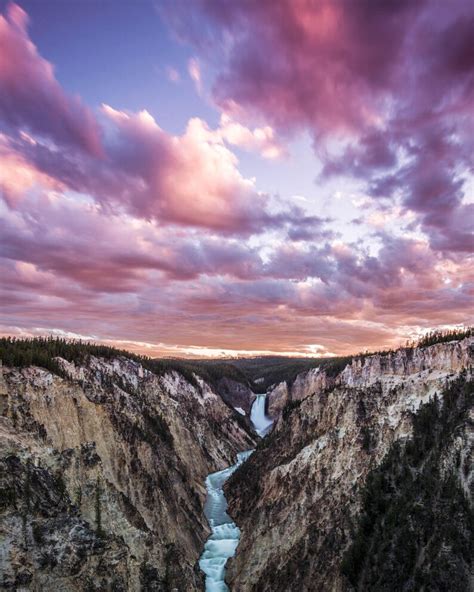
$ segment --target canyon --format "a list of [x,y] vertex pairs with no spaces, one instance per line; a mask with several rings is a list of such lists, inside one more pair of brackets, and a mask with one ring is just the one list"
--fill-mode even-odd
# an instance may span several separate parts
[[[41,590],[54,586],[59,591],[100,590],[150,590],[176,592],[229,589],[238,592],[390,590],[443,590],[442,577],[450,577],[451,590],[473,590],[472,560],[459,550],[460,542],[472,540],[474,420],[472,377],[474,338],[469,335],[460,339],[353,358],[337,365],[319,364],[271,385],[260,395],[262,381],[221,375],[211,379],[208,371],[186,371],[178,367],[156,372],[147,362],[120,352],[98,355],[54,357],[53,370],[31,363],[2,365],[0,377],[0,582],[4,589]],[[458,500],[451,523],[460,526],[444,535],[440,524],[422,544],[425,531],[414,518],[408,531],[414,532],[413,557],[416,565],[398,588],[391,573],[409,560],[376,550],[375,540],[384,533],[383,549],[391,549],[400,534],[389,521],[390,502],[375,515],[369,503],[374,484],[396,473],[391,498],[424,512],[427,503],[410,498],[398,469],[416,448],[419,464],[403,471],[415,477],[428,466],[440,483],[449,483],[450,498]],[[455,509],[445,505],[431,522],[436,524]],[[423,429],[429,411],[430,443]],[[440,492],[433,504],[433,513],[444,498]],[[367,515],[377,525],[367,529]],[[436,576],[434,565],[446,566]]]

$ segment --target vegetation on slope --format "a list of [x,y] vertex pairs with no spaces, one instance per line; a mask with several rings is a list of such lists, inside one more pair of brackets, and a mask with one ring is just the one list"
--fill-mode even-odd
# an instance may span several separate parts
[[[60,357],[77,365],[86,365],[90,356],[108,360],[120,357],[124,357],[139,363],[146,369],[159,376],[171,371],[177,371],[192,385],[200,389],[199,383],[196,379],[196,373],[219,393],[218,382],[223,376],[248,384],[246,377],[234,366],[222,364],[210,365],[198,365],[189,360],[167,359],[153,359],[115,348],[76,340],[69,340],[51,337],[44,338],[40,337],[21,339],[6,337],[0,339],[0,359],[5,366],[22,368],[34,365],[44,368],[65,379],[70,378],[55,358]],[[129,385],[124,384],[119,376],[115,376],[108,386],[112,387],[113,382],[122,389],[133,395]],[[166,430],[159,416],[153,419],[155,423],[154,428],[166,437]],[[249,432],[249,425],[237,412],[234,419],[245,431]],[[224,400],[230,409],[234,409]],[[149,414],[144,414],[145,420]]]
[[190,382],[196,386],[197,384],[191,368],[177,360],[156,360],[112,347],[76,340],[69,340],[51,337],[40,337],[20,339],[9,337],[0,338],[0,359],[5,366],[12,367],[27,367],[33,365],[44,368],[57,375],[67,378],[64,371],[54,358],[60,357],[77,365],[85,364],[90,356],[101,358],[109,360],[121,356],[138,362],[145,368],[158,375],[162,375],[166,372],[174,370],[178,371]]
[[196,385],[194,374],[197,374],[214,387],[223,376],[244,383],[248,383],[246,376],[234,365],[222,362],[214,362],[202,361],[198,363],[183,359],[153,359],[113,347],[86,342],[79,340],[69,340],[52,337],[40,337],[19,339],[12,337],[0,338],[0,358],[5,366],[14,367],[27,367],[33,365],[44,368],[59,376],[66,377],[60,365],[54,358],[59,357],[79,365],[86,363],[90,356],[106,359],[112,359],[121,356],[134,360],[150,371],[158,375],[174,370],[179,372],[190,382]]
[[[248,385],[255,392],[266,392],[269,387],[284,381],[291,385],[299,374],[317,367],[323,367],[329,375],[335,376],[339,372],[351,361],[351,356],[325,358],[298,358],[278,356],[261,356],[263,357],[229,359],[217,361],[209,360],[197,360],[192,362],[192,366],[196,368],[196,372],[202,375],[203,371],[210,369],[217,372],[226,373],[228,377]],[[183,359],[181,362],[186,363]]]
[[[333,377],[343,370],[353,359],[362,358],[375,354],[388,355],[395,350],[360,353],[356,355],[325,358],[298,358],[278,356],[211,360],[207,359],[192,360],[182,359],[153,359],[108,346],[87,342],[50,337],[41,337],[21,339],[10,337],[0,338],[0,358],[5,366],[26,367],[32,365],[37,365],[66,378],[62,369],[54,358],[61,357],[76,364],[83,364],[89,356],[111,359],[118,356],[123,356],[138,362],[147,369],[158,375],[174,370],[179,372],[190,382],[196,386],[195,373],[217,390],[220,379],[226,378],[249,386],[255,392],[265,392],[270,386],[286,381],[290,386],[299,374],[317,367],[323,368],[327,375]],[[463,339],[474,334],[473,328],[456,330],[434,331],[429,333],[416,342],[407,343],[406,350],[418,347],[425,347],[439,343]]]
[[463,459],[458,455],[452,468],[443,472],[442,467],[459,429],[468,419],[468,413],[474,404],[474,384],[462,377],[446,389],[441,404],[437,398],[422,407],[413,418],[414,426],[413,437],[405,443],[395,442],[380,466],[369,475],[363,495],[363,504],[353,542],[345,554],[342,564],[342,570],[356,591],[379,592],[388,590],[419,591],[464,591],[469,589],[469,574],[473,564],[474,552],[474,512],[462,488],[461,477],[466,477],[471,469],[468,458]]
[[171,363],[175,364],[177,368],[184,369],[190,372],[193,372],[198,375],[209,384],[217,388],[219,381],[224,378],[238,382],[251,387],[249,379],[236,364],[221,360],[204,360],[169,359],[165,360],[154,360],[155,363],[160,363],[167,364]]
[[444,343],[452,341],[459,341],[463,339],[474,335],[474,330],[471,326],[465,329],[441,330],[431,331],[422,337],[415,343],[410,345],[410,347],[427,347],[439,343]]
[[[131,359],[141,364],[147,369],[158,375],[174,370],[179,372],[190,382],[196,386],[195,373],[216,389],[221,379],[226,378],[247,385],[255,391],[264,390],[270,385],[286,380],[291,383],[299,373],[321,365],[329,369],[345,365],[350,358],[322,358],[302,359],[274,357],[264,357],[248,359],[208,360],[166,359],[153,359],[112,347],[88,342],[51,337],[22,338],[6,337],[0,339],[0,358],[5,366],[18,367],[38,366],[44,368],[57,375],[68,378],[55,358],[60,357],[77,365],[85,364],[90,356],[111,359],[121,356]],[[257,378],[263,378],[263,382],[255,383]]]

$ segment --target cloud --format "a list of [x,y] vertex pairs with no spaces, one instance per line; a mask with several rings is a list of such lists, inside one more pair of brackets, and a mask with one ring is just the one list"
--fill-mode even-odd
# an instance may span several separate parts
[[332,353],[348,353],[355,350],[401,343],[408,327],[429,327],[436,323],[462,323],[469,319],[472,300],[472,276],[464,266],[449,266],[432,252],[425,242],[386,239],[377,257],[371,257],[354,247],[340,245],[323,247],[276,245],[264,262],[257,250],[232,239],[206,239],[205,235],[175,237],[152,224],[126,218],[118,219],[90,206],[41,201],[21,213],[18,209],[3,217],[0,246],[3,283],[0,296],[3,304],[0,322],[9,326],[54,328],[109,339],[175,344],[179,353],[194,345],[239,350],[304,351],[307,345],[316,341]]
[[197,90],[198,94],[202,94],[202,89],[201,68],[199,62],[197,58],[190,58],[188,62],[188,73],[190,77],[193,81]]
[[16,151],[11,145],[7,137],[0,134],[0,194],[9,205],[13,207],[30,191],[46,189],[62,190],[64,187],[60,181],[39,170],[20,153]]
[[27,30],[28,16],[17,4],[9,4],[5,15],[0,15],[0,117],[4,125],[14,128],[24,127],[36,133],[43,135],[60,144],[65,144],[99,157],[101,153],[100,132],[94,117],[88,108],[83,105],[79,98],[70,96],[65,93],[55,78],[52,66],[38,54],[36,47],[29,38]]
[[215,102],[237,121],[254,117],[267,122],[281,134],[307,130],[312,134],[315,151],[324,164],[322,182],[332,175],[364,179],[371,194],[383,199],[400,201],[400,205],[416,214],[419,227],[430,239],[433,249],[465,251],[472,249],[472,238],[463,229],[461,241],[456,234],[456,223],[470,214],[466,206],[465,179],[472,176],[472,163],[474,128],[474,61],[472,47],[474,32],[474,5],[462,1],[428,3],[421,0],[392,2],[348,2],[292,0],[225,3],[204,0],[194,3],[193,18],[189,18],[188,2],[166,4],[168,19],[182,37],[194,44],[202,59],[210,62],[216,72],[212,90]]
[[[220,233],[249,235],[285,224],[284,214],[271,211],[269,198],[257,190],[254,179],[245,178],[239,171],[237,158],[228,145],[236,145],[261,152],[265,157],[273,158],[282,154],[283,150],[270,127],[249,129],[224,116],[218,128],[213,130],[200,118],[190,119],[184,133],[180,136],[167,133],[146,110],[136,113],[122,112],[104,104],[97,119],[77,98],[68,96],[55,79],[52,65],[39,55],[27,32],[28,17],[22,9],[13,3],[7,10],[6,16],[0,16],[0,82],[2,89],[0,96],[0,123],[6,131],[0,150],[7,171],[0,178],[3,194],[11,206],[16,205],[26,191],[44,189],[70,190],[88,195],[98,203],[117,211],[124,210],[133,215],[165,225],[170,224],[208,229]],[[189,64],[189,70],[196,83],[201,84],[199,62],[194,58]]]
[[253,181],[243,177],[237,169],[238,159],[225,145],[220,135],[211,131],[203,120],[196,118],[190,120],[183,136],[171,136],[162,130],[151,115],[145,111],[133,115],[104,105],[103,112],[112,125],[112,139],[107,146],[107,152],[113,167],[125,173],[133,185],[133,190],[121,196],[129,210],[136,215],[170,223],[210,228],[216,231],[247,234],[257,232],[265,225],[271,226],[277,223],[276,218],[268,212],[268,198],[257,191]]
[[189,18],[189,7],[187,2],[169,3],[168,16],[181,35],[193,41],[207,59],[217,56],[218,72],[214,87],[214,98],[228,113],[240,108],[261,114],[280,128],[288,129],[308,126],[319,133],[356,130],[376,120],[380,108],[379,93],[389,89],[403,46],[404,34],[420,3],[407,1],[392,3],[353,2],[348,5],[324,0],[316,3],[303,0],[262,1],[225,4],[215,1],[201,1],[194,4],[194,11],[201,12],[202,19]]
[[[27,32],[28,17],[22,9],[13,3],[0,19],[0,122],[6,133],[0,147],[4,167],[0,179],[3,195],[11,206],[16,205],[26,191],[44,189],[70,190],[90,195],[96,202],[114,209],[124,209],[135,216],[155,220],[162,224],[209,228],[216,232],[248,235],[282,223],[270,210],[268,197],[257,191],[253,180],[243,177],[238,169],[238,160],[227,145],[231,144],[259,150],[267,157],[275,156],[281,151],[270,127],[250,131],[224,118],[218,130],[211,130],[204,121],[198,118],[191,119],[183,135],[173,136],[162,129],[148,112],[129,113],[104,106],[98,119],[75,97],[68,96],[55,79],[52,65],[39,55]],[[200,85],[200,72],[198,60],[190,60],[189,70],[196,83]]]
[[[467,6],[456,3],[427,12],[422,2],[348,3],[294,1],[227,3],[196,1],[206,22],[190,70],[196,84],[203,85],[200,67],[210,60],[216,72],[213,95],[223,110],[218,125],[212,128],[201,118],[191,118],[182,134],[169,134],[147,110],[136,113],[105,106],[95,115],[77,98],[69,96],[55,80],[52,65],[42,58],[27,35],[27,15],[14,4],[0,20],[0,126],[0,272],[2,276],[0,325],[14,332],[62,331],[68,334],[91,335],[155,352],[256,351],[347,353],[366,348],[398,345],[408,333],[423,327],[468,322],[472,316],[473,270],[464,253],[472,246],[469,231],[473,205],[466,202],[473,153],[471,56],[468,42],[472,31]],[[346,176],[365,180],[364,201],[355,204],[368,209],[363,240],[349,239],[338,221],[315,213],[311,200],[288,203],[259,191],[255,180],[242,175],[233,147],[258,153],[269,160],[285,157],[287,137],[300,129],[309,130],[324,168],[318,182]],[[352,192],[344,191],[331,212],[343,210]]]
[[192,236],[185,234],[180,236],[173,232],[149,222],[139,221],[124,215],[115,216],[94,205],[42,195],[29,197],[22,203],[22,207],[14,210],[3,209],[0,221],[0,251],[3,258],[33,267],[40,273],[53,274],[77,284],[87,290],[110,293],[133,292],[150,283],[191,280],[203,275],[231,276],[236,279],[251,279],[261,274],[261,260],[256,250],[233,239],[223,240],[202,235]]
[[[219,342],[229,347],[234,336],[229,330],[228,319],[240,319],[239,340],[246,330],[248,343],[257,343],[262,350],[270,347],[270,331],[264,340],[258,331],[268,332],[279,318],[284,318],[288,330],[290,317],[294,326],[289,334],[294,335],[328,316],[343,325],[350,321],[388,323],[393,327],[410,323],[428,325],[437,319],[456,322],[468,317],[472,293],[472,274],[461,262],[450,265],[423,242],[380,235],[381,248],[375,257],[356,246],[335,242],[322,245],[277,242],[262,259],[260,249],[231,238],[214,238],[201,234],[175,233],[152,222],[140,221],[127,215],[115,216],[93,204],[35,194],[28,196],[15,210],[3,209],[0,228],[0,250],[5,271],[2,299],[11,307],[5,312],[16,317],[28,301],[34,302],[39,314],[56,306],[61,320],[61,308],[77,310],[78,325],[84,322],[97,302],[95,313],[113,326],[115,317],[123,332],[134,317],[142,328],[147,321],[153,327],[155,315],[185,316],[190,338],[201,330],[205,319],[227,336]],[[289,336],[282,336],[285,348],[290,346]],[[135,326],[133,333],[138,339],[139,329]]]
[[251,151],[258,151],[264,158],[271,159],[277,159],[286,155],[288,150],[282,145],[276,137],[275,131],[269,126],[259,127],[252,130],[235,121],[228,115],[224,113],[221,117],[219,126],[215,132],[228,143]]
[[181,77],[179,72],[176,68],[169,66],[166,69],[166,74],[169,81],[175,83],[179,83],[181,79]]

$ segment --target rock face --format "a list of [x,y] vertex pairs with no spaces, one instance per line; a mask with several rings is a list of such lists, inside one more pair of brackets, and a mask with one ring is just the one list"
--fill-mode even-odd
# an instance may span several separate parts
[[217,388],[222,399],[234,408],[239,408],[245,411],[246,415],[249,415],[253,402],[255,399],[255,395],[251,389],[247,385],[225,377],[218,382]]
[[268,393],[268,413],[274,419],[278,418],[286,405],[291,401],[299,401],[310,395],[321,392],[336,385],[360,387],[369,386],[379,382],[387,389],[405,379],[409,375],[411,380],[417,380],[421,385],[425,383],[425,377],[433,373],[433,376],[429,376],[425,384],[432,384],[437,372],[445,373],[447,368],[452,372],[456,372],[469,364],[469,360],[472,353],[472,338],[468,338],[460,342],[442,343],[434,345],[428,348],[402,348],[396,351],[385,354],[378,354],[367,357],[354,358],[337,376],[329,375],[323,369],[315,368],[298,375],[289,387],[285,381],[274,386]]
[[[385,356],[376,355],[352,362],[338,376],[329,378],[314,370],[299,377],[288,392],[280,385],[274,398],[274,410],[281,407],[283,398],[290,402],[280,415],[273,433],[259,444],[257,450],[229,481],[225,488],[231,514],[242,532],[236,557],[229,563],[228,580],[232,589],[241,592],[290,592],[296,590],[330,592],[353,590],[352,586],[341,572],[341,561],[352,540],[358,513],[361,507],[361,492],[369,473],[378,467],[395,442],[405,442],[413,435],[413,415],[437,393],[440,397],[446,385],[462,373],[470,375],[473,361],[473,337],[464,340],[410,350],[404,349]],[[456,456],[461,459],[457,476],[472,505],[473,468],[472,463],[472,427],[466,418],[440,462],[450,463],[449,458]]]
[[3,368],[0,377],[0,557],[1,585],[3,589],[76,591],[99,590],[202,591],[203,578],[196,564],[209,531],[203,512],[206,475],[232,464],[237,452],[254,446],[254,439],[236,419],[236,414],[198,377],[193,385],[176,372],[158,376],[146,370],[137,362],[123,357],[107,360],[91,357],[80,368],[64,360],[58,360],[71,379],[64,379],[39,368]]
[[268,395],[268,407],[267,412],[273,419],[277,419],[287,404],[291,401],[295,402],[300,401],[311,394],[322,391],[334,384],[334,379],[330,377],[323,371],[318,368],[314,368],[297,376],[295,380],[290,386],[284,381],[272,388]]
[[288,404],[291,399],[291,386],[290,388],[285,380],[272,388],[267,395],[267,414],[273,419],[277,419],[281,414],[286,405]]

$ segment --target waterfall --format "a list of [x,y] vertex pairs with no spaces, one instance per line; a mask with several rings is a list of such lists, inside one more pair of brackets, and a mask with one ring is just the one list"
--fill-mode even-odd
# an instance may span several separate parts
[[250,418],[255,430],[259,436],[264,437],[268,432],[273,424],[273,420],[267,417],[265,410],[266,394],[257,394],[254,402],[252,406],[251,411]]

